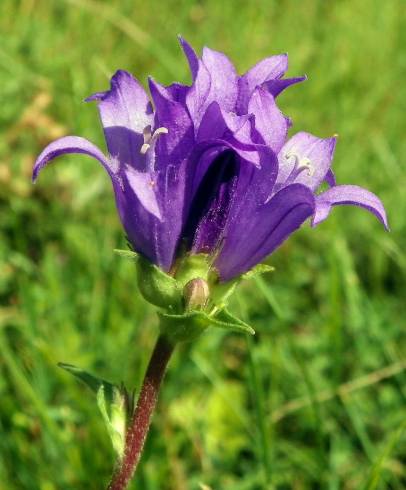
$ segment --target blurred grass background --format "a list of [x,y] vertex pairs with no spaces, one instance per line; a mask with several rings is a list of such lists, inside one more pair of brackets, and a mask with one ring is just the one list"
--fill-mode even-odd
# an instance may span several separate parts
[[70,362],[113,381],[135,387],[139,383],[157,333],[155,315],[137,293],[133,265],[111,252],[125,246],[107,175],[92,161],[82,156],[66,157],[46,170],[35,187],[29,182],[33,160],[46,143],[64,134],[79,134],[105,147],[96,108],[81,102],[90,93],[108,88],[108,77],[118,68],[130,70],[144,82],[148,73],[163,82],[188,81],[188,71],[175,36],[181,32],[198,50],[205,44],[229,54],[241,72],[266,55],[289,52],[291,76],[307,74],[310,80],[280,96],[279,104],[294,119],[294,130],[307,130],[321,136],[340,135],[334,166],[339,183],[357,183],[377,193],[386,205],[392,230],[389,235],[370,214],[356,208],[335,208],[328,221],[313,231],[307,225],[269,259],[277,272],[242,288],[233,307],[258,330],[254,339],[213,330],[192,345],[184,345],[173,358],[141,465],[132,488],[147,490],[378,489],[406,489],[405,380],[406,171],[405,167],[406,55],[405,3],[401,0],[267,1],[170,0],[165,2],[72,0],[0,0],[0,490],[101,489],[112,470],[113,453],[91,393],[55,365],[59,361]]

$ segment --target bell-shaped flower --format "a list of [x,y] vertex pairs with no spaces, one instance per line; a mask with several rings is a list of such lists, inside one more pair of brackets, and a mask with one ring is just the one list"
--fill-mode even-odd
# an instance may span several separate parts
[[[191,69],[192,82],[190,86],[175,83],[165,87],[149,79],[151,99],[136,79],[126,72],[120,70],[112,77],[110,90],[95,94],[86,100],[97,102],[106,139],[108,156],[83,137],[68,136],[51,143],[39,156],[34,167],[34,180],[42,168],[53,158],[66,153],[84,153],[97,159],[104,167],[112,180],[118,211],[129,241],[137,252],[167,272],[176,269],[177,260],[186,254],[207,254],[209,266],[216,269],[221,281],[227,281],[245,272],[263,260],[311,216],[313,226],[325,219],[335,204],[351,204],[363,207],[374,214],[387,226],[385,210],[379,199],[369,191],[353,185],[337,186],[331,168],[336,138],[321,139],[303,132],[287,138],[291,122],[278,108],[275,99],[280,92],[291,85],[303,81],[305,77],[283,78],[287,68],[287,55],[272,56],[261,61],[240,77],[231,62],[224,54],[205,48],[200,59],[185,39],[179,39]],[[326,181],[331,188],[319,194],[317,189]]]

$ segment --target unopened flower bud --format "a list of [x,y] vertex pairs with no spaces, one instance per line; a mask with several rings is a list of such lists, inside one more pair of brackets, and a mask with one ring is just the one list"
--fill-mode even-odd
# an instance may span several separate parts
[[208,298],[210,293],[208,283],[204,279],[200,278],[196,278],[189,281],[184,287],[183,292],[187,309],[190,310],[202,309],[206,306]]

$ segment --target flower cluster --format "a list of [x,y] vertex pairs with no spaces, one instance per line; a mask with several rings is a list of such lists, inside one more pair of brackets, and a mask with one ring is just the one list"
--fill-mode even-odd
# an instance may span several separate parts
[[[178,258],[187,254],[205,254],[223,282],[234,278],[249,270],[272,252],[310,217],[313,227],[324,220],[335,204],[351,204],[363,207],[372,212],[387,227],[385,210],[380,200],[370,192],[355,185],[337,185],[331,167],[336,141],[335,137],[323,139],[301,131],[288,139],[291,120],[282,114],[276,104],[276,97],[288,87],[302,81],[306,77],[284,78],[288,62],[287,55],[272,56],[261,61],[243,75],[238,75],[232,62],[223,54],[204,47],[201,59],[184,39],[180,39],[193,78],[190,86],[177,83],[164,86],[149,78],[150,98],[137,80],[126,71],[118,71],[111,80],[110,90],[92,95],[86,101],[97,101],[108,149],[107,156],[86,139],[75,136],[64,137],[48,145],[35,162],[33,177],[52,159],[65,153],[82,153],[96,158],[104,167],[111,178],[119,214],[129,240],[134,250],[166,272],[172,271]],[[317,192],[324,181],[329,188],[323,192]]]

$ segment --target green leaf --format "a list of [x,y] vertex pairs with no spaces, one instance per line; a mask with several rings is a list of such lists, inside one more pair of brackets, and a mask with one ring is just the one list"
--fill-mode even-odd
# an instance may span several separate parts
[[107,428],[114,449],[119,457],[122,458],[124,453],[125,445],[125,439],[127,424],[129,420],[129,406],[134,404],[129,402],[129,396],[124,386],[119,387],[115,386],[111,389],[111,384],[102,384],[97,393],[97,403]]
[[100,411],[107,428],[114,449],[120,458],[124,455],[125,439],[127,424],[132,414],[134,405],[134,396],[130,396],[123,384],[119,387],[109,382],[94,376],[78,367],[68,364],[58,362],[58,366],[70,373],[83,382],[96,394],[97,402]]
[[57,366],[65,370],[86,384],[96,395],[101,385],[105,384],[113,387],[112,384],[102,379],[98,378],[87,372],[73,365],[59,362]]

